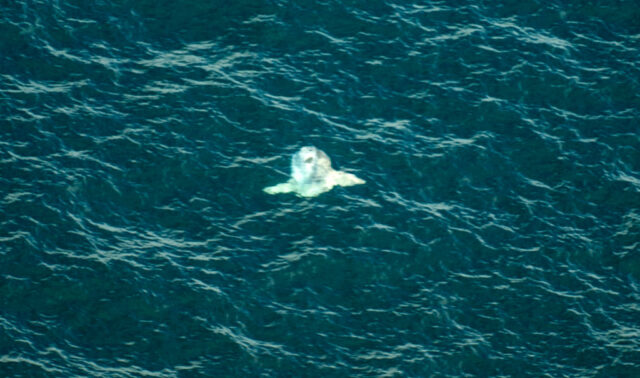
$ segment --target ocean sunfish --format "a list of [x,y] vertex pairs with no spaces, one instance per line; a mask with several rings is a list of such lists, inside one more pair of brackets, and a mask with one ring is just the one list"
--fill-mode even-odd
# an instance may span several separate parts
[[273,194],[294,192],[303,197],[314,197],[330,190],[335,186],[349,186],[366,183],[365,181],[352,174],[332,169],[330,158],[322,151],[314,147],[303,147],[292,156],[291,165],[291,179],[284,183],[264,188],[265,193]]

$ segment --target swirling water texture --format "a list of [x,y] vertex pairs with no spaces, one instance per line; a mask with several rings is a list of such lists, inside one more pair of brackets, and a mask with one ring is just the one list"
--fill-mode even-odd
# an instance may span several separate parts
[[[467,375],[636,376],[640,374],[640,127],[640,8],[632,2],[462,2],[457,6],[442,2],[215,2],[175,1],[17,1],[0,4],[0,372],[7,376],[138,375],[401,376]],[[364,186],[337,189],[313,199],[265,195],[261,189],[286,178],[290,153],[309,143],[325,150],[338,168],[354,172],[368,181]]]

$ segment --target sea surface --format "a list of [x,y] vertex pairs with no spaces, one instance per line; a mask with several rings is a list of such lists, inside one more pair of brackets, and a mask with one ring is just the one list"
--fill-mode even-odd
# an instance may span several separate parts
[[[0,5],[0,377],[451,377],[640,377],[640,3],[636,1],[400,1],[327,1],[1,0]],[[268,195],[262,189],[288,180],[291,155],[304,146],[315,146],[330,155],[334,167],[365,179],[367,184],[337,188],[310,199],[291,194]]]

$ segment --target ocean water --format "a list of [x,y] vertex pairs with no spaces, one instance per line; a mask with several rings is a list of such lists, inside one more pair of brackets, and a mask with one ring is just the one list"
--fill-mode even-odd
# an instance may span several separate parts
[[[640,377],[640,3],[636,1],[268,1],[105,1],[9,0],[0,2],[0,377],[139,376],[176,377],[217,376],[323,377],[368,376]],[[290,155],[308,144],[329,154],[335,167],[367,180],[365,185],[339,187],[311,199],[289,194],[267,195],[262,188],[288,180]]]

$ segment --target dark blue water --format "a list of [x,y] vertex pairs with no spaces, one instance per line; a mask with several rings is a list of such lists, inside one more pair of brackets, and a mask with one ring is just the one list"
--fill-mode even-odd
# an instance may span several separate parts
[[[0,375],[14,377],[67,376],[513,376],[640,377],[640,4],[636,1],[493,1],[451,2],[355,1],[21,1],[0,1]],[[323,149],[335,166],[368,181],[365,185],[339,187],[311,199],[290,194],[268,195],[261,189],[287,180],[290,155],[306,144]]]

